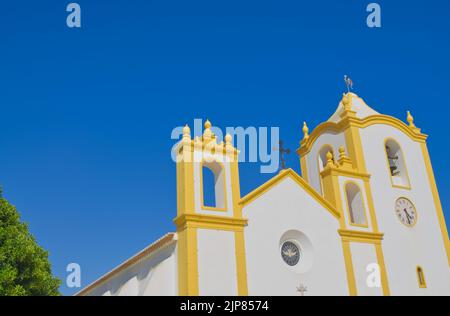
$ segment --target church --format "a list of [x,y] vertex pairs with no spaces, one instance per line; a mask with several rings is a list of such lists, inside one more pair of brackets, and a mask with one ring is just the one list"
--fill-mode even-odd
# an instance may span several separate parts
[[[307,123],[303,124],[303,136],[297,150],[302,176],[291,169],[283,169],[271,179],[245,196],[241,196],[238,163],[239,152],[233,145],[232,135],[226,135],[219,144],[207,120],[201,137],[192,138],[190,128],[185,125],[182,137],[176,149],[177,212],[174,229],[76,294],[82,296],[150,295],[263,296],[327,296],[450,295],[450,244],[447,228],[426,143],[427,137],[415,124],[411,113],[407,113],[406,123],[394,117],[378,113],[352,91],[343,95],[334,114],[310,132]],[[208,205],[204,200],[203,175],[206,169],[214,174],[215,205]]]

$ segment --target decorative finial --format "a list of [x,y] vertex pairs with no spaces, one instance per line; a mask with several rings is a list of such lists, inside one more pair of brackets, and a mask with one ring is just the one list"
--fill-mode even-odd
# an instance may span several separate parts
[[349,94],[343,94],[342,102],[344,109],[344,111],[349,111],[351,110],[352,100],[351,95]]
[[331,151],[328,151],[326,155],[326,157],[327,161],[326,166],[330,166],[334,165],[333,159],[333,155]]
[[225,141],[226,145],[232,145],[232,136],[230,134],[226,134],[225,139]]
[[347,158],[345,151],[345,147],[344,146],[340,146],[338,149],[339,153],[339,157],[340,159]]
[[304,135],[303,139],[306,140],[309,138],[309,129],[306,123],[307,122],[304,122],[302,130]]
[[210,121],[207,119],[204,124],[204,128],[206,129],[210,129],[212,125]]
[[183,128],[183,136],[186,135],[190,136],[190,129],[187,123]]
[[407,120],[409,124],[410,127],[414,128],[416,127],[414,123],[414,118],[411,114],[410,111],[407,111]]
[[352,90],[353,90],[353,82],[351,78],[349,76],[345,75],[344,74],[344,79],[347,89],[347,93],[351,92],[349,91]]
[[210,140],[214,138],[214,136],[211,130],[211,126],[212,126],[211,122],[207,119],[205,123],[204,122],[204,127],[205,129],[203,135],[203,139],[206,140]]
[[189,126],[186,124],[183,128],[182,130],[183,134],[182,139],[183,141],[187,142],[191,141],[191,137],[190,130]]

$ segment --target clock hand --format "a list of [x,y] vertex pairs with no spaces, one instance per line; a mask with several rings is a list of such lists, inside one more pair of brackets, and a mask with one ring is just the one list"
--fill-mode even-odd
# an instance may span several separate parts
[[408,224],[411,224],[411,220],[410,222],[411,217],[408,213],[406,209],[404,209],[404,211],[406,215],[407,221],[408,219]]
[[408,217],[411,219],[414,217],[410,215],[406,210],[405,208],[405,211]]

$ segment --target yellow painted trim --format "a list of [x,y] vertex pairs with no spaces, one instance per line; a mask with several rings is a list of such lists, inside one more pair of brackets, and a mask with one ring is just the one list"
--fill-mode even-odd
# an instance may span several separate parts
[[[343,185],[344,193],[346,204],[346,213],[348,217],[348,221],[351,226],[366,228],[369,228],[369,226],[367,218],[367,213],[365,204],[365,200],[363,196],[363,192],[366,192],[361,190],[361,188],[356,182],[351,180],[346,180]],[[348,200],[347,187],[348,184],[353,184],[357,186],[360,193],[363,207],[364,217],[364,224],[358,224],[353,222],[351,218],[352,217],[350,211],[350,204]]]
[[356,296],[357,294],[357,290],[354,271],[351,253],[350,245],[348,241],[342,241],[343,252],[346,270],[347,280],[349,292],[350,297],[351,296]]
[[247,296],[248,294],[247,276],[246,257],[245,247],[244,232],[242,231],[237,231],[233,234],[235,234],[235,252],[236,258],[237,280],[237,288],[239,296]]
[[[404,156],[404,152],[400,144],[397,140],[392,137],[389,137],[384,139],[384,150],[386,159],[388,175],[389,175],[392,187],[403,189],[411,190],[411,183],[409,175],[408,170]],[[400,150],[405,171],[408,184],[406,185],[400,185],[394,184],[393,177],[390,170],[389,160],[387,155],[386,148],[386,143],[389,141],[393,141],[398,145]]]
[[383,293],[386,297],[390,295],[390,291],[388,279],[386,266],[385,263],[384,256],[381,243],[376,243],[375,245],[375,249],[378,262],[380,269]]
[[212,229],[234,231],[243,231],[244,227],[247,226],[248,221],[247,219],[230,217],[224,216],[208,215],[204,214],[184,214],[179,216],[174,219],[174,222],[177,227],[177,229],[181,230],[187,228],[197,228]]
[[369,209],[369,213],[371,221],[372,230],[375,232],[379,231],[376,214],[373,197],[372,195],[371,188],[370,184],[368,179],[364,179],[364,184],[367,201]]
[[343,132],[351,122],[354,127],[365,128],[372,125],[383,124],[394,127],[402,131],[413,140],[419,142],[425,142],[427,135],[416,132],[407,126],[405,123],[398,119],[391,116],[379,114],[381,115],[372,115],[363,119],[355,118],[346,118],[337,123],[331,122],[325,122],[316,127],[307,140],[302,141],[300,148],[297,149],[297,153],[303,156],[307,154],[311,149],[314,143],[321,134],[328,131],[336,133]]
[[323,195],[324,199],[330,203],[336,210],[339,214],[340,227],[343,228],[345,227],[345,218],[342,213],[343,210],[338,181],[337,177],[330,174],[323,176],[322,172],[323,179],[322,177],[323,187]]
[[230,172],[231,180],[231,186],[233,209],[233,214],[235,218],[242,218],[242,208],[239,202],[241,198],[240,193],[240,189],[238,161],[236,160],[234,161],[229,163]]
[[280,173],[262,185],[248,194],[240,200],[239,204],[243,206],[247,205],[266,192],[271,188],[280,183],[284,178],[289,177],[295,181],[298,184],[311,196],[318,202],[329,212],[338,219],[340,218],[340,213],[326,200],[315,190],[301,177],[297,173],[291,169],[287,169],[280,172]]
[[341,236],[343,241],[347,241],[367,243],[379,243],[383,240],[384,234],[382,233],[378,233],[362,231],[351,230],[343,229],[339,229],[338,232],[340,236]]
[[363,173],[367,173],[364,156],[362,149],[362,144],[358,127],[356,127],[351,124],[350,123],[346,129],[345,127],[344,134],[345,138],[347,147],[348,154],[354,165],[359,172]]
[[301,156],[300,158],[301,172],[302,176],[305,181],[309,183],[308,171],[307,166],[307,157],[305,156]]
[[431,162],[428,150],[426,144],[422,142],[421,147],[423,156],[428,176],[430,188],[433,196],[436,211],[443,240],[447,256],[448,264],[450,267],[450,244],[448,232],[443,211],[439,195]]
[[190,139],[190,136],[187,136],[187,139],[180,142],[180,146],[176,148],[176,152],[180,153],[184,150],[188,149],[192,151],[196,150],[200,152],[207,153],[212,155],[216,154],[220,154],[226,156],[230,159],[233,160],[237,159],[238,153],[239,155],[239,150],[234,147],[230,144],[224,143],[217,144],[217,140],[215,137],[210,139],[203,139],[203,137],[195,137],[194,139]]
[[[227,187],[226,185],[227,181],[227,176],[225,167],[223,163],[217,160],[212,161],[210,162],[206,162],[202,160],[199,165],[200,194],[201,208],[203,210],[207,210],[223,212],[227,212],[228,208]],[[213,162],[218,163],[223,173],[223,189],[224,207],[213,207],[204,205],[203,173],[203,167],[205,167],[211,170],[215,176],[216,178],[216,175],[213,170],[209,168],[206,164],[208,163],[212,163]],[[215,196],[216,205],[217,203],[217,196]]]
[[[426,280],[424,272],[422,267],[421,266],[417,266],[416,269],[416,274],[418,282],[419,288],[427,288]],[[422,277],[423,283],[421,280]]]
[[178,281],[179,285],[178,288],[180,296],[195,296],[199,294],[198,275],[197,241],[197,229],[195,228],[187,227],[182,230],[177,230],[178,238],[178,260]]
[[370,174],[360,172],[355,169],[352,170],[343,168],[336,167],[332,167],[330,168],[326,168],[319,174],[323,177],[330,175],[339,176],[344,176],[356,178],[361,179],[370,179]]
[[177,177],[177,214],[180,215],[184,213],[190,213],[194,212],[195,208],[194,195],[195,197],[194,186],[194,173],[193,152],[191,151],[189,146],[182,146],[183,150],[177,155],[176,171]]

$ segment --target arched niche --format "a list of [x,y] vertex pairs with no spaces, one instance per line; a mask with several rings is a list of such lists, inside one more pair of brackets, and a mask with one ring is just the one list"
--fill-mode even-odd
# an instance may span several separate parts
[[327,159],[326,156],[328,152],[331,152],[333,156],[333,162],[334,160],[334,151],[332,146],[327,144],[328,145],[325,145],[319,150],[318,155],[318,165],[319,173],[323,170],[327,163]]
[[390,138],[385,141],[385,153],[387,162],[388,172],[393,186],[408,188],[410,187],[410,185],[407,168],[405,162],[405,158],[402,150],[399,144],[393,139]]
[[218,162],[214,160],[215,161],[203,161],[200,166],[201,174],[201,189],[202,207],[206,209],[222,210],[226,210],[226,202],[225,169],[222,163]]
[[345,192],[350,223],[350,224],[358,226],[362,226],[367,227],[367,221],[365,211],[364,203],[362,193],[358,185],[352,182],[348,182],[345,186]]

